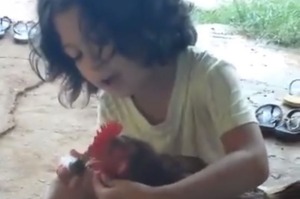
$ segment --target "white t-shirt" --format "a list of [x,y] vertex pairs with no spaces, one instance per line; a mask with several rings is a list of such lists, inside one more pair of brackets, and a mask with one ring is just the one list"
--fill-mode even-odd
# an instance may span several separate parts
[[130,98],[117,98],[112,96],[107,93],[103,93],[99,96],[98,117],[98,125],[111,120],[116,120],[123,124],[124,130],[124,134],[140,139],[149,143],[159,152],[177,155],[187,155],[201,158],[207,162],[210,163],[219,159],[224,155],[224,150],[220,138],[226,132],[240,125],[257,121],[246,99],[241,92],[235,68],[231,65],[222,60],[219,60],[208,53],[204,51],[199,50],[194,47],[190,47],[179,56],[175,84],[169,105],[167,117],[165,121],[158,125],[151,125],[147,121],[134,105]]

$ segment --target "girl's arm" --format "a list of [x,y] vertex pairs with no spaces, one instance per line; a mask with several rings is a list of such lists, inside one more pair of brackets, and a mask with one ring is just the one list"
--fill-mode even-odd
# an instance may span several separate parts
[[[207,107],[208,118],[210,118],[216,131],[211,133],[215,133],[215,136],[219,138],[223,144],[226,155],[203,170],[175,184],[167,186],[161,188],[162,191],[166,191],[165,194],[171,196],[163,198],[182,199],[186,198],[191,199],[223,199],[235,197],[257,187],[265,181],[268,177],[269,172],[267,155],[262,134],[251,109],[248,104],[240,86],[239,78],[234,67],[224,61],[216,61],[216,62],[204,76],[204,82],[199,83],[199,78],[203,72],[200,66],[198,71],[194,71],[194,85],[191,85],[194,90],[195,102],[204,103],[202,106]],[[211,57],[207,55],[208,63],[210,63]],[[205,62],[205,57],[202,61]]]
[[203,198],[204,199],[223,199],[235,197],[256,187],[264,182],[268,176],[268,162],[264,143],[259,128],[256,123],[249,123],[231,130],[223,135],[222,139],[227,155],[222,159],[209,166],[205,169],[177,183],[167,186],[161,187],[159,191],[161,198],[184,199],[184,198],[195,199]]

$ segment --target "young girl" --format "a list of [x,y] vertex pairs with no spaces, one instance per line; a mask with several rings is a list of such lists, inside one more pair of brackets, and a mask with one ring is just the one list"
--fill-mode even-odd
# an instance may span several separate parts
[[[143,140],[153,145],[158,152],[179,155],[200,157],[210,164],[206,169],[177,183],[156,188],[126,181],[113,181],[110,187],[104,187],[99,181],[94,181],[94,190],[98,199],[129,199],[133,198],[164,199],[218,199],[231,198],[258,186],[268,178],[268,163],[263,139],[255,118],[241,91],[234,67],[222,60],[192,46],[195,42],[196,36],[190,17],[190,8],[183,0],[38,0],[38,11],[40,31],[40,39],[33,52],[47,61],[49,79],[54,80],[60,77],[65,79],[61,94],[69,93],[69,104],[76,100],[85,85],[89,95],[99,92],[99,124],[115,119],[122,123],[127,135]],[[71,191],[56,180],[49,198],[66,198]],[[88,191],[77,187],[75,198],[79,198]],[[89,188],[93,189],[91,183]]]

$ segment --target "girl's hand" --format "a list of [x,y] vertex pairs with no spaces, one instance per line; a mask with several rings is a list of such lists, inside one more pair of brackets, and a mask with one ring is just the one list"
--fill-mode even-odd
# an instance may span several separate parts
[[[75,176],[75,175],[71,173],[68,169],[66,164],[69,164],[69,161],[73,161],[68,158],[70,158],[74,157],[76,159],[84,159],[84,157],[85,155],[80,153],[73,149],[73,150],[70,151],[70,157],[63,157],[61,161],[56,170],[56,173],[58,177],[64,184],[68,185]],[[68,159],[65,159],[66,158]]]
[[[155,193],[155,188],[138,183],[133,182],[125,180],[109,180],[103,175],[99,175],[94,174],[93,177],[93,184],[94,192],[96,196],[97,199],[133,199],[131,198],[138,199],[157,199],[161,198]],[[99,176],[102,176],[100,180],[99,181]]]
[[[60,181],[71,191],[85,193],[83,194],[91,193],[93,192],[92,181],[92,173],[88,168],[84,171],[83,175],[78,176],[73,174],[67,169],[62,165],[59,165],[56,172]],[[73,149],[73,150],[70,151],[70,155],[76,158],[84,160],[84,162],[88,162],[85,164],[90,164],[87,160],[88,158],[86,154],[82,154]]]

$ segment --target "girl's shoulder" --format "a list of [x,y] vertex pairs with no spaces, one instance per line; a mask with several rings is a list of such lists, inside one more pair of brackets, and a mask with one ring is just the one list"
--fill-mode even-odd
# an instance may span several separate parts
[[[223,95],[228,95],[234,90],[238,89],[239,85],[238,76],[236,72],[236,68],[232,64],[216,55],[206,50],[204,50],[194,47],[188,49],[185,57],[185,61],[187,68],[189,68],[188,72],[187,85],[189,92],[189,98],[196,103],[200,103],[202,101],[205,106],[207,102],[207,97],[216,93],[219,93]],[[218,96],[226,98],[230,96]]]
[[219,56],[207,50],[192,46],[187,49],[184,62],[188,63],[190,67],[190,74],[197,79],[201,78],[202,79],[214,73],[217,75],[221,73],[217,73],[223,70],[230,70],[235,69],[233,65]]
[[206,87],[210,84],[212,84],[215,82],[234,77],[236,76],[236,68],[232,64],[211,52],[210,51],[195,47],[189,47],[181,58],[181,65],[183,69],[188,76],[188,84],[193,87],[197,87],[198,91],[202,87]]

